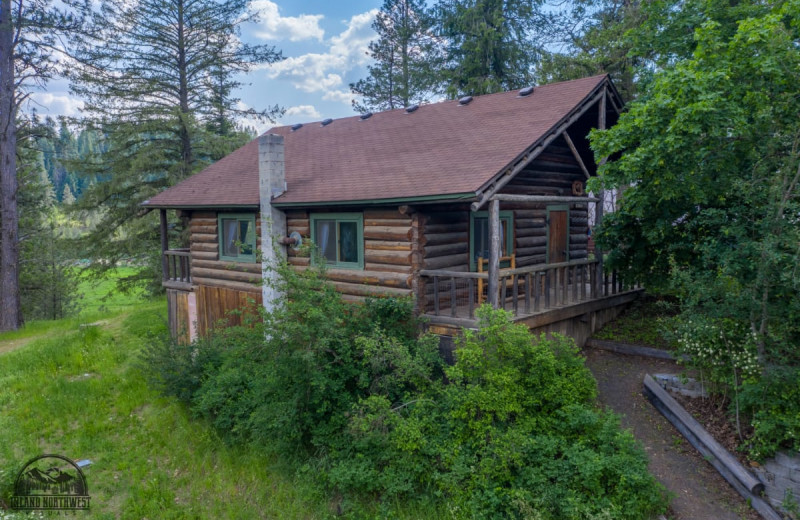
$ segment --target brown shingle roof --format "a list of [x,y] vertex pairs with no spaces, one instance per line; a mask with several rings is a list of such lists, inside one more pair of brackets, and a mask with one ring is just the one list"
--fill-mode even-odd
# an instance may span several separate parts
[[[289,126],[274,128],[267,132],[285,136],[285,159],[287,190],[275,203],[292,204],[355,201],[371,201],[474,193],[512,163],[531,145],[543,138],[589,96],[606,79],[606,75],[540,86],[529,97],[519,97],[516,91],[475,97],[468,105],[460,106],[456,100],[420,106],[413,114],[401,109],[378,113],[363,121],[357,116],[335,120],[324,127],[318,123],[308,123],[294,133]],[[258,143],[254,140],[202,171],[154,197],[144,205],[152,207],[259,206]]]

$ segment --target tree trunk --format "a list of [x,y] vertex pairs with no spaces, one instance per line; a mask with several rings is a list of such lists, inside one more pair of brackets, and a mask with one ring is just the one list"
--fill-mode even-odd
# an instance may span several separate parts
[[183,0],[179,0],[177,17],[178,49],[179,96],[181,156],[181,160],[183,165],[180,177],[185,178],[190,172],[193,159],[192,154],[192,146],[189,125],[190,113],[188,95],[188,81],[186,47],[186,29],[184,17],[186,17]]
[[14,93],[14,75],[13,52],[14,42],[10,0],[0,0],[0,331],[16,330],[21,324],[18,264],[19,252],[17,198],[16,153],[16,105]]

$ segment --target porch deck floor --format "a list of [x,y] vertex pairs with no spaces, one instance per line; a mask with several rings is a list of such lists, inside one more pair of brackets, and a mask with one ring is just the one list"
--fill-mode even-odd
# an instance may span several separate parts
[[[581,308],[593,303],[592,307],[596,309],[604,307],[603,301],[611,299],[615,296],[640,291],[641,289],[614,289],[609,283],[602,295],[598,294],[592,297],[591,284],[585,283],[582,289],[580,283],[557,288],[551,286],[548,298],[546,293],[541,289],[538,295],[533,291],[526,301],[524,287],[518,287],[518,293],[515,307],[515,299],[512,293],[512,288],[506,288],[506,298],[500,298],[500,307],[513,313],[515,322],[572,308]],[[478,320],[474,313],[479,306],[476,295],[473,295],[473,304],[472,315],[470,315],[469,295],[462,292],[457,293],[455,311],[450,305],[450,292],[440,292],[439,297],[440,303],[437,315],[434,309],[433,295],[429,295],[424,316],[432,323],[443,323],[467,326],[474,326]],[[608,306],[615,305],[610,301]]]

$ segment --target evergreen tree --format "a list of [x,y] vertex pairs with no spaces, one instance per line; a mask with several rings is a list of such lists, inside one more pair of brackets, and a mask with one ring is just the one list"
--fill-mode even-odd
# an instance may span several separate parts
[[606,73],[611,75],[619,92],[625,101],[635,98],[637,74],[646,63],[647,56],[633,51],[635,41],[629,36],[630,31],[638,27],[645,17],[639,2],[628,0],[578,0],[567,5],[568,9],[559,16],[560,51],[545,51],[538,69],[539,81],[548,82],[569,80]]
[[376,62],[368,67],[369,76],[349,86],[352,92],[363,97],[360,102],[353,101],[354,108],[360,112],[389,110],[427,101],[437,84],[436,69],[441,54],[439,40],[433,35],[433,19],[421,0],[386,0],[372,25],[378,36],[378,40],[370,42],[369,54]]
[[540,11],[542,0],[440,0],[436,8],[440,34],[447,43],[447,62],[443,72],[443,79],[447,95],[453,98],[463,94],[478,95],[519,88],[533,83],[535,69],[550,26],[550,16]]
[[18,178],[17,149],[17,129],[20,106],[34,87],[43,85],[58,73],[62,44],[82,28],[82,15],[90,7],[90,0],[15,0],[13,8],[11,0],[0,0],[0,288],[0,331],[17,329],[22,323],[19,283],[20,255],[20,214],[18,198],[21,194]]
[[[101,147],[105,153],[94,155],[87,170],[88,174],[102,180],[80,196],[77,210],[100,208],[104,218],[86,240],[85,249],[94,260],[93,266],[99,274],[124,260],[149,266],[123,282],[123,287],[129,283],[150,282],[158,288],[158,228],[153,215],[141,219],[140,203],[234,149],[251,137],[246,133],[235,131],[235,118],[242,114],[232,93],[241,83],[234,78],[256,65],[271,63],[282,58],[280,53],[270,46],[244,44],[238,37],[241,24],[255,19],[246,0],[143,0],[133,3],[122,0],[106,0],[97,23],[103,29],[93,41],[84,41],[77,55],[82,65],[73,69],[73,91],[85,99],[85,111],[104,138]],[[277,106],[260,111],[248,110],[247,114],[269,119],[280,112]]]

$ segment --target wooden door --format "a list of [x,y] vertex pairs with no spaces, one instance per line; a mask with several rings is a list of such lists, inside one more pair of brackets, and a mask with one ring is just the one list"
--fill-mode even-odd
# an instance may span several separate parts
[[548,239],[547,262],[552,263],[566,262],[568,259],[568,209],[552,209],[548,208]]

